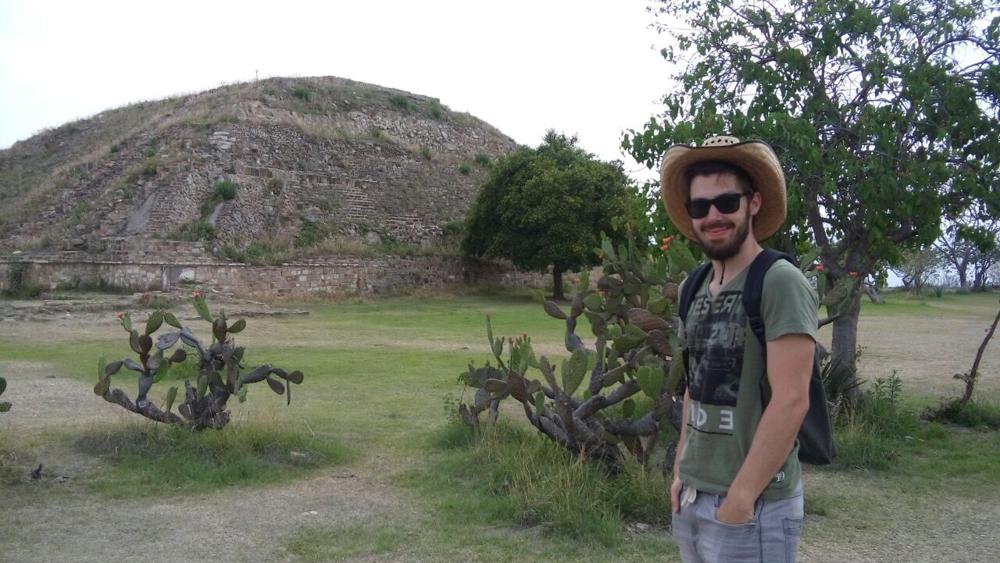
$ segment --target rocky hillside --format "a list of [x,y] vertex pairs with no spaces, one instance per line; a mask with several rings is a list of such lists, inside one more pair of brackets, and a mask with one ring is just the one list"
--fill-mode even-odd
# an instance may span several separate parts
[[318,78],[276,78],[115,109],[37,135],[0,152],[0,252],[19,250],[83,250],[100,253],[112,239],[203,240],[218,254],[239,260],[261,250],[330,254],[403,245],[428,247],[439,243],[449,224],[464,218],[490,161],[516,147],[513,141],[489,125],[469,115],[452,112],[433,98],[333,77]]

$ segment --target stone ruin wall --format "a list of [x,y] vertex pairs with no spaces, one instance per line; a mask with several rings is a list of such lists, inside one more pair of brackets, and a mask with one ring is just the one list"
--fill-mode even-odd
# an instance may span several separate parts
[[108,285],[135,291],[174,291],[206,287],[237,296],[264,299],[328,296],[368,296],[397,294],[417,288],[439,289],[462,284],[510,287],[547,287],[551,277],[544,273],[519,271],[508,265],[451,256],[332,257],[311,263],[258,266],[218,261],[203,245],[170,241],[138,241],[134,239],[111,239],[99,259],[85,252],[35,252],[0,261],[0,289],[8,289],[10,265],[15,261],[27,264],[25,282],[51,289],[62,287]]

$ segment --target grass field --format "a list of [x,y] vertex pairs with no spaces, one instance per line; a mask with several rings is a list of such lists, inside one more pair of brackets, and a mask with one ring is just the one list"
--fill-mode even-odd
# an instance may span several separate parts
[[[563,355],[561,323],[544,316],[538,296],[459,294],[301,305],[307,316],[251,318],[238,343],[247,347],[249,364],[265,362],[306,372],[305,383],[295,388],[290,406],[262,385],[252,387],[246,404],[233,404],[234,422],[222,432],[191,434],[158,427],[92,395],[98,358],[117,359],[128,355],[127,340],[112,314],[81,318],[0,323],[0,373],[7,378],[12,411],[0,415],[0,477],[5,515],[0,521],[0,560],[111,560],[129,558],[121,549],[140,550],[150,559],[283,560],[585,560],[673,560],[677,552],[668,534],[665,481],[634,470],[626,480],[609,480],[537,439],[512,408],[503,414],[507,424],[480,441],[450,422],[449,410],[464,392],[455,380],[468,363],[488,360],[484,316],[490,314],[497,335],[531,334],[537,350],[552,357]],[[801,555],[808,561],[1000,560],[991,530],[1000,514],[1000,439],[997,432],[915,422],[880,469],[838,467],[806,471],[807,524]],[[966,370],[997,307],[997,296],[978,294],[916,300],[894,295],[885,306],[864,305],[860,333],[862,374],[874,378],[898,374],[905,396],[898,407],[908,415],[962,391],[950,374]],[[987,404],[1000,404],[1000,344],[993,343],[984,359],[978,396]],[[116,375],[117,384],[134,396],[135,382]],[[32,481],[27,474],[41,462],[44,479]],[[207,323],[190,321],[195,330],[207,335]]]

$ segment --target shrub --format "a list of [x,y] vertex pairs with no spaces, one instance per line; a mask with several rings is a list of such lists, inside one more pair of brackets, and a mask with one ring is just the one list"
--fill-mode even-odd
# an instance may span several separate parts
[[311,93],[309,89],[303,86],[298,86],[293,91],[293,96],[304,101],[310,101],[311,97]]
[[474,162],[481,167],[486,168],[490,167],[491,163],[491,159],[490,156],[484,153],[477,153],[474,158]]
[[545,530],[569,537],[590,540],[606,546],[619,545],[623,539],[622,519],[664,526],[670,521],[669,509],[664,509],[664,492],[669,486],[663,474],[647,472],[637,464],[629,463],[615,476],[608,475],[597,466],[587,463],[585,457],[574,456],[564,449],[510,424],[502,423],[476,431],[452,422],[445,427],[437,442],[442,449],[455,451],[460,461],[450,463],[443,469],[449,482],[469,489],[462,496],[476,496],[475,505],[486,518],[511,521],[521,526],[542,526]]
[[[671,320],[678,296],[677,280],[696,264],[687,247],[676,242],[668,248],[668,255],[648,256],[632,242],[614,248],[606,238],[602,242],[604,276],[598,281],[598,291],[591,288],[587,271],[582,274],[568,313],[552,301],[543,304],[547,314],[566,323],[565,347],[572,355],[561,362],[558,379],[555,366],[544,356],[536,358],[529,337],[495,338],[487,317],[487,339],[497,366],[470,367],[459,380],[476,391],[471,405],[459,405],[460,418],[469,425],[479,427],[479,414],[489,409],[491,422],[497,422],[500,401],[510,397],[519,402],[527,419],[538,431],[574,454],[599,462],[613,474],[625,468],[627,453],[645,467],[666,459],[664,466],[672,466],[672,457],[653,457],[660,444],[661,430],[669,424],[679,429],[678,392],[683,370],[681,362],[672,360],[678,340]],[[576,331],[581,316],[597,340],[593,348],[586,347]],[[528,369],[540,371],[545,380],[529,379]],[[650,409],[639,408],[645,400],[653,403]]]
[[214,239],[216,234],[215,227],[209,221],[202,219],[197,219],[184,224],[177,230],[170,234],[170,238],[177,240],[196,241],[209,241]]
[[157,175],[158,166],[159,162],[157,157],[153,156],[148,158],[147,158],[140,168],[140,172],[143,176],[147,177],[151,177]]
[[421,145],[420,149],[420,153],[423,158],[427,160],[431,160],[432,156],[431,150],[428,146],[424,145]]
[[1000,406],[972,400],[964,402],[959,399],[954,399],[945,403],[934,411],[928,413],[928,417],[934,420],[951,423],[970,428],[977,428],[1000,429]]
[[330,229],[328,225],[307,219],[303,219],[299,232],[296,236],[294,243],[295,248],[306,248],[314,246],[327,237],[330,233]]
[[902,444],[917,433],[920,422],[916,413],[900,404],[902,387],[900,379],[894,373],[891,377],[877,379],[872,389],[866,391],[852,408],[842,417],[834,432],[838,451],[835,463],[842,466],[865,469],[887,469],[899,458]]
[[[11,403],[5,402],[0,401],[0,413],[8,412],[11,407]],[[6,380],[2,377],[0,377],[0,396],[4,393],[6,389]]]
[[441,119],[443,115],[443,110],[438,100],[435,99],[430,102],[428,109],[429,113],[433,119]]
[[[142,334],[134,326],[128,313],[118,314],[122,327],[129,335],[129,345],[139,358],[139,362],[126,358],[106,364],[101,360],[98,371],[98,380],[93,392],[107,401],[157,422],[186,426],[194,430],[210,428],[221,429],[230,421],[227,401],[234,395],[242,402],[246,396],[246,385],[265,381],[276,394],[285,394],[290,403],[291,385],[302,383],[303,375],[300,371],[288,372],[265,363],[247,372],[243,371],[244,348],[236,346],[233,336],[245,328],[247,321],[240,319],[230,323],[223,312],[217,318],[211,314],[201,292],[194,292],[193,297],[195,309],[200,317],[212,325],[212,344],[206,347],[188,327],[183,326],[172,313],[157,310],[149,315]],[[180,342],[195,349],[199,368],[195,386],[188,378],[184,380],[184,396],[175,414],[172,410],[178,394],[178,387],[169,388],[161,408],[148,398],[148,394],[153,384],[167,377],[172,364],[180,364],[188,359],[186,349],[178,347],[169,358],[164,352]],[[122,389],[111,388],[111,377],[120,371],[122,367],[138,373],[138,392],[134,403]],[[158,336],[154,347],[152,336],[164,323],[179,330]]]
[[8,263],[8,269],[7,273],[8,281],[8,289],[3,292],[3,296],[19,299],[33,299],[37,297],[42,293],[43,289],[40,285],[31,283],[26,280],[29,264],[20,260],[14,259]]
[[470,165],[466,163],[462,163],[459,168],[459,172],[463,175],[468,175],[471,173],[471,169]]
[[217,181],[214,187],[214,198],[220,201],[230,201],[235,199],[237,191],[237,184],[228,180]]
[[404,95],[400,94],[391,94],[388,98],[390,104],[400,110],[404,111],[408,111],[410,108],[410,101],[408,97]]

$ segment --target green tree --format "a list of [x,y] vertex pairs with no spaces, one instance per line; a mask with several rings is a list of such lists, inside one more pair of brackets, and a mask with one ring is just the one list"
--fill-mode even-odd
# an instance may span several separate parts
[[969,272],[971,267],[973,277],[971,285],[973,290],[984,290],[989,269],[1000,260],[1000,220],[984,206],[977,206],[967,210],[962,216],[952,220],[934,246],[944,260],[955,270],[961,290],[970,289]]
[[907,250],[902,253],[902,258],[898,266],[893,267],[893,271],[899,276],[904,285],[914,296],[922,296],[925,286],[933,280],[937,271],[943,264],[943,258],[940,252],[933,248],[924,248],[926,249]]
[[671,143],[699,141],[711,133],[728,132],[738,137],[767,139],[781,158],[789,187],[789,218],[779,238],[804,248],[812,238],[820,249],[829,291],[844,297],[833,321],[833,360],[854,369],[860,296],[859,280],[899,262],[903,250],[928,246],[940,235],[942,217],[954,217],[980,202],[996,213],[1000,208],[998,100],[1000,96],[1000,8],[996,1],[962,0],[792,0],[777,5],[766,0],[659,0],[655,12],[673,41],[662,53],[669,63],[687,62],[676,78],[680,86],[664,97],[665,113],[624,136],[623,146],[638,160],[653,167]]
[[470,255],[509,259],[519,268],[539,270],[552,266],[554,299],[563,299],[562,272],[597,264],[595,249],[599,247],[602,231],[612,237],[627,230],[629,210],[639,207],[633,201],[638,195],[618,162],[603,162],[576,146],[576,140],[549,130],[538,149],[522,148],[494,163],[467,220],[463,251]]

